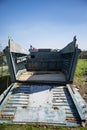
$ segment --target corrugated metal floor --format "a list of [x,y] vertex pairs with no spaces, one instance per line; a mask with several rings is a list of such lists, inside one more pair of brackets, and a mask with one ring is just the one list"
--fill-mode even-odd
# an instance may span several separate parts
[[41,85],[16,85],[16,87],[13,87],[8,94],[8,95],[4,101],[1,105],[0,120],[0,122],[4,122],[9,123],[13,122],[14,123],[31,123],[35,122],[40,123],[40,122],[48,124],[65,125],[72,126],[76,126],[80,125],[80,118],[78,114],[74,104],[66,87],[64,86],[59,86]]

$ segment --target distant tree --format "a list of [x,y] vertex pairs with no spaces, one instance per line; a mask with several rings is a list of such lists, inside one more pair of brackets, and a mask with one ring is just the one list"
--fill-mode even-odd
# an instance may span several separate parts
[[87,59],[87,51],[82,51],[79,56],[79,58],[83,59]]

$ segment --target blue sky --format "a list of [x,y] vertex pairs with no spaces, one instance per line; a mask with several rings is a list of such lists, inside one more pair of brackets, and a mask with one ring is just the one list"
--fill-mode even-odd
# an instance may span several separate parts
[[23,47],[28,49],[31,43],[34,47],[39,48],[58,48],[60,49],[67,45],[68,43],[72,41],[74,35],[78,36],[77,37],[77,43],[79,44],[79,48],[87,50],[87,4],[87,0],[0,0],[0,43],[2,44],[2,48],[6,46],[8,41],[8,36],[11,36],[14,41],[15,41]]

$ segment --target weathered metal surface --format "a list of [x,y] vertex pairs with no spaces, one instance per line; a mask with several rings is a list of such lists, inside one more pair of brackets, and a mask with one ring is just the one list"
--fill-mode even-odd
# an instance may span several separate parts
[[69,92],[76,107],[80,116],[82,121],[83,121],[87,120],[87,104],[81,96],[78,91],[75,91],[77,90],[73,87],[72,89],[74,90],[72,91],[69,85],[67,85],[68,89]]
[[74,40],[62,49],[59,51],[52,50],[48,51],[45,51],[45,50],[41,52],[41,51],[38,50],[34,52],[35,51],[31,51],[29,56],[27,57],[26,64],[26,69],[29,71],[57,71],[59,70],[63,72],[65,76],[65,83],[69,83],[73,82],[73,79],[76,66],[79,53],[80,53],[80,48],[79,50],[76,44],[76,40],[74,38]]
[[41,83],[48,82],[46,81],[51,82],[55,82],[56,80],[56,82],[60,81],[61,82],[65,82],[65,75],[64,74],[60,72],[57,72],[55,73],[56,72],[52,73],[48,72],[44,73],[36,73],[32,71],[33,72],[25,72],[20,75],[19,80],[22,81],[39,81]]
[[29,54],[29,51],[28,51],[24,49],[19,45],[12,40],[14,39],[9,39],[8,41],[10,52],[19,53],[23,53],[21,54],[25,53],[23,54]]
[[[75,39],[64,48],[59,51],[50,49],[44,49],[40,50],[38,49],[34,51],[30,51],[30,55],[28,51],[26,51],[23,49],[13,41],[14,40],[9,39],[8,46],[4,51],[7,57],[7,59],[11,75],[12,81],[15,82],[21,79],[19,78],[23,71],[26,71],[26,68],[29,71],[55,71],[56,74],[56,71],[62,71],[64,74],[65,79],[64,80],[64,84],[73,82],[73,79],[75,70],[78,57],[78,56],[80,52],[80,48],[79,50],[76,44],[76,40]],[[61,78],[56,82],[61,82],[62,84]],[[56,75],[55,77],[57,77]]]
[[0,123],[4,123],[2,122],[8,123],[12,123],[10,122],[17,123],[30,123],[35,122],[40,123],[42,122],[48,124],[65,125],[72,126],[76,126],[80,125],[81,121],[80,122],[80,117],[77,111],[69,93],[67,88],[64,86],[59,86],[41,85],[15,85],[9,92],[4,102],[3,101],[0,107]]
[[[12,81],[18,83],[15,83],[4,93],[0,96],[0,123],[43,123],[55,125],[77,126],[81,125],[81,123],[86,121],[87,117],[87,106],[85,102],[84,102],[76,91],[71,89],[70,85],[67,85],[67,83],[73,82],[73,79],[76,65],[78,57],[78,55],[80,51],[76,45],[76,39],[73,40],[73,41],[60,51],[48,49],[49,50],[46,49],[31,51],[30,55],[28,55],[28,52],[21,49],[19,45],[15,44],[12,40],[9,40],[9,46],[5,48],[4,52],[6,54],[9,67],[11,74]],[[30,82],[33,85],[29,85]],[[27,68],[28,72],[25,68]],[[59,85],[61,82],[61,86]],[[47,84],[50,83],[50,85]],[[24,84],[27,83],[26,85]]]

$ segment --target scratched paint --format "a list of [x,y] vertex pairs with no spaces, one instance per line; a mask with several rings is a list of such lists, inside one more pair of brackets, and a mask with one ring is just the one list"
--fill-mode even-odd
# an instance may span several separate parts
[[17,88],[15,84],[15,87],[12,88],[6,98],[6,100],[5,102],[0,105],[2,105],[1,109],[0,120],[1,123],[6,122],[6,123],[10,122],[17,123],[29,123],[36,122],[38,123],[43,122],[47,124],[57,124],[72,126],[76,126],[80,125],[80,118],[73,103],[69,94],[66,87],[64,86],[59,86],[41,85],[19,85]]

